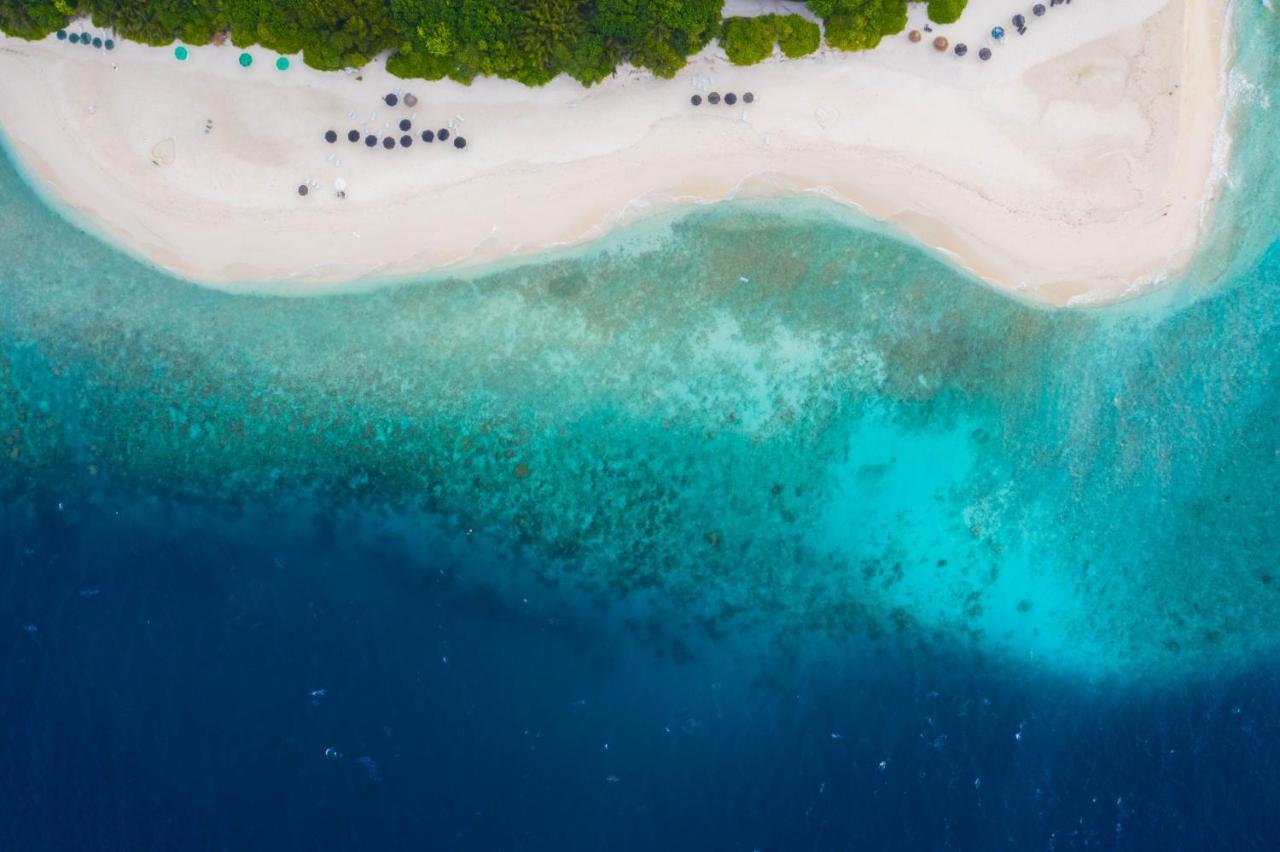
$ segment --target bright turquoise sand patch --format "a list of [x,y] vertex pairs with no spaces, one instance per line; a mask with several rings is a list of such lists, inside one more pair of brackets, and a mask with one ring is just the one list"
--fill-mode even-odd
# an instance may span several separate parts
[[[645,596],[716,635],[734,632],[812,644],[827,636],[957,644],[1072,676],[1159,679],[1232,664],[1275,647],[1280,620],[1276,495],[1280,488],[1280,352],[1274,114],[1262,100],[1240,100],[1233,179],[1201,255],[1186,279],[1153,297],[1106,310],[1058,313],[1026,307],[981,286],[929,255],[819,202],[735,203],[645,222],[583,251],[482,274],[320,299],[233,297],[190,287],[127,259],[54,218],[5,167],[0,174],[0,281],[5,297],[0,314],[0,495],[49,491],[48,499],[85,499],[104,486],[233,506],[307,498],[368,511],[421,511],[538,558],[542,581],[606,596]],[[1276,23],[1270,16],[1245,33],[1237,76],[1264,93],[1273,83],[1265,49]]]

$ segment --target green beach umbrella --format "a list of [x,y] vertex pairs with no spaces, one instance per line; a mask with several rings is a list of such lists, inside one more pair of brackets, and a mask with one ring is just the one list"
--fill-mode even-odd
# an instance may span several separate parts
[[174,54],[179,61],[183,61],[187,59],[188,55],[188,49],[184,46],[179,46],[175,49]]
[[239,56],[239,64],[243,67],[248,67],[252,64],[253,58],[249,53],[245,52]]
[[285,57],[281,57],[276,60],[276,66],[278,70],[283,71],[287,70],[290,64],[289,60]]

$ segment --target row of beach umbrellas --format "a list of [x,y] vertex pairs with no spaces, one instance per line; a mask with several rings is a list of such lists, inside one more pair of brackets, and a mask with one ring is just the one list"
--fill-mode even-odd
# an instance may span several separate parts
[[[414,138],[410,132],[413,128],[412,118],[401,118],[397,126],[402,134],[398,140],[390,134],[380,139],[377,134],[371,133],[363,134],[357,129],[350,129],[346,134],[347,141],[355,145],[362,140],[367,148],[374,148],[381,144],[384,149],[391,150],[397,147],[407,148],[413,146]],[[449,128],[441,128],[437,130],[426,129],[420,130],[419,137],[423,143],[446,142],[450,140],[452,134]],[[382,99],[387,106],[395,108],[402,100],[404,105],[411,108],[418,104],[418,98],[410,93],[401,94],[394,92],[385,95]],[[338,131],[331,129],[324,133],[324,140],[332,145],[339,141]],[[459,135],[453,135],[453,146],[460,150],[467,147],[467,139]]]
[[[423,142],[428,144],[436,141],[447,142],[452,135],[446,127],[435,131],[428,129],[421,131],[420,137]],[[366,147],[373,148],[379,144],[379,137],[375,134],[363,135],[363,140]],[[391,135],[381,138],[382,147],[389,150],[396,147],[397,140]],[[349,142],[356,143],[361,141],[362,135],[359,130],[352,129],[347,132],[346,137]],[[339,137],[337,132],[331,129],[324,133],[324,140],[331,144],[337,143]],[[413,136],[406,132],[399,139],[399,146],[407,148],[413,144]],[[468,145],[464,136],[453,136],[453,144],[456,149],[463,149]],[[401,121],[399,125],[401,131],[411,130],[411,123],[407,119]]]
[[[709,104],[714,105],[721,103],[722,97],[718,92],[713,91],[708,94],[706,99]],[[727,105],[732,106],[736,104],[738,97],[734,92],[728,92],[723,97],[723,102]],[[755,99],[753,92],[747,92],[742,95],[742,101],[747,104],[753,103]],[[702,104],[703,100],[701,95],[695,94],[690,99],[692,106],[698,106]]]
[[[1021,14],[1016,14],[1011,17],[1011,22],[1019,35],[1025,34],[1027,22],[1025,16]],[[932,43],[934,48],[942,53],[950,47],[948,39],[942,36],[937,36]],[[1006,32],[1002,26],[995,26],[991,31],[991,36],[998,42],[1003,41]],[[956,56],[963,57],[968,54],[969,47],[963,43],[957,43],[952,50]],[[1042,3],[1036,3],[1032,8],[1032,14],[1036,17],[1043,16],[1048,8]],[[978,57],[984,61],[989,60],[993,53],[988,47],[983,47],[978,52]],[[919,30],[912,30],[909,34],[909,41],[918,42],[924,38]],[[1048,7],[1070,4],[1071,0],[1050,0]]]
[[69,33],[65,30],[58,30],[55,37],[60,41],[68,41],[72,44],[81,44],[99,49],[114,50],[116,44],[112,38],[105,38],[98,36],[93,36],[88,33],[79,33],[73,32]]
[[[238,58],[238,62],[241,67],[247,68],[251,67],[254,61],[253,55],[247,52],[241,52]],[[174,50],[174,56],[179,61],[186,61],[189,57],[190,53],[187,47],[183,45],[179,45]],[[275,60],[275,67],[280,71],[285,71],[289,69],[290,65],[290,61],[287,57],[281,56]]]

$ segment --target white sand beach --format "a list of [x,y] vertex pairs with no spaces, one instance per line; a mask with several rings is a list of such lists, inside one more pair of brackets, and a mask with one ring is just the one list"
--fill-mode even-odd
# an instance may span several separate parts
[[[227,289],[306,293],[351,286],[353,280],[483,262],[586,240],[655,207],[737,196],[817,191],[886,220],[1001,289],[1047,304],[1099,302],[1126,297],[1177,271],[1189,258],[1215,195],[1214,147],[1225,107],[1224,37],[1228,0],[1076,0],[1033,18],[1029,2],[973,0],[958,24],[936,27],[920,45],[896,35],[866,54],[828,53],[738,69],[711,46],[671,81],[628,68],[591,90],[562,78],[539,90],[496,79],[460,84],[398,80],[376,63],[358,72],[316,73],[296,59],[285,73],[274,68],[275,54],[255,47],[252,67],[240,68],[235,47],[197,47],[180,63],[171,50],[124,43],[110,53],[47,39],[39,44],[0,38],[0,125],[26,171],[97,229],[154,263],[190,279]],[[390,151],[346,142],[347,130],[400,137],[394,122],[413,116],[414,146]],[[419,130],[452,126],[469,141],[466,149],[420,142]],[[751,105],[690,106],[690,95],[753,92]],[[966,58],[936,52],[927,41],[940,34],[971,48]],[[380,99],[388,92],[414,93],[420,103],[388,109]],[[1008,21],[1015,11],[1027,15],[1027,33],[1019,37]],[[725,13],[778,4],[738,0]],[[911,29],[925,23],[923,5],[912,5]],[[988,35],[996,23],[1009,31],[1000,45]],[[304,199],[296,190],[306,180],[317,185]],[[986,63],[975,56],[984,45],[995,55]],[[323,141],[329,128],[340,133],[337,145]]]

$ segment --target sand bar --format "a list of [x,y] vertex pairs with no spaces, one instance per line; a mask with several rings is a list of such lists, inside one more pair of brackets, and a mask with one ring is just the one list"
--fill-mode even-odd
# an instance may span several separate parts
[[[819,192],[889,221],[999,288],[1049,305],[1107,301],[1133,294],[1177,271],[1188,260],[1215,193],[1213,150],[1225,107],[1224,47],[1227,0],[1083,0],[1051,8],[1019,37],[1008,22],[1019,6],[1003,0],[972,0],[961,22],[934,31],[971,48],[965,59],[893,36],[874,52],[830,53],[737,69],[711,46],[672,81],[629,68],[590,90],[564,78],[538,90],[495,79],[473,83],[403,81],[386,74],[380,62],[354,73],[312,71],[295,59],[287,72],[276,71],[273,54],[256,48],[251,68],[239,67],[236,47],[197,47],[180,63],[171,50],[124,43],[111,53],[59,43],[0,39],[0,125],[27,172],[97,229],[155,264],[191,279],[225,289],[309,293],[351,286],[351,281],[489,261],[590,239],[647,210],[738,195]],[[348,129],[398,138],[397,121],[412,117],[415,146],[391,151],[346,143]],[[691,107],[689,97],[714,91],[755,94],[753,105]],[[420,129],[450,127],[468,139],[466,151],[418,140]],[[418,106],[389,109],[379,99],[392,90],[416,94]],[[1000,45],[987,32],[1001,22],[1009,32]],[[911,27],[923,25],[923,6],[913,5]],[[336,146],[322,139],[328,128],[343,134]],[[317,185],[304,199],[296,191],[304,180]],[[975,57],[984,45],[994,50],[989,63]]]

